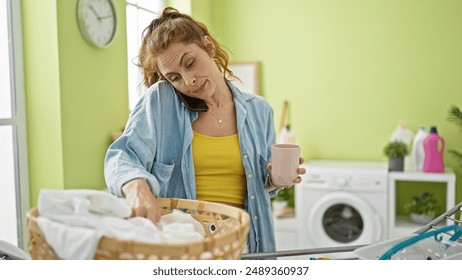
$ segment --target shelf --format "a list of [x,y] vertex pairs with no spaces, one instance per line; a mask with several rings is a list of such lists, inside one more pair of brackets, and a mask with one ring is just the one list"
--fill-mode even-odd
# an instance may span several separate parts
[[456,177],[453,171],[447,168],[444,173],[435,173],[413,172],[389,172],[388,178],[389,196],[389,211],[388,215],[389,237],[392,238],[405,234],[409,234],[415,231],[425,225],[419,225],[411,222],[409,217],[396,215],[396,181],[403,181],[430,182],[446,183],[446,210],[451,209],[455,204],[455,183]]
[[389,179],[401,181],[401,180],[406,181],[414,181],[437,182],[451,182],[455,181],[455,176],[452,170],[452,169],[447,168],[444,173],[435,173],[413,172],[389,172]]
[[425,225],[421,224],[417,224],[411,221],[408,215],[398,215],[396,216],[395,227],[410,229],[409,230],[409,232],[412,232],[418,229],[423,226]]

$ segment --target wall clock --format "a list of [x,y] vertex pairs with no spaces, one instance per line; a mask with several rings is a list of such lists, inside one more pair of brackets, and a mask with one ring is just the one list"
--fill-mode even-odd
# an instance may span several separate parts
[[103,48],[108,46],[113,40],[116,34],[117,22],[116,13],[113,0],[79,0],[77,6],[77,15],[79,28],[82,35],[88,43],[97,47]]

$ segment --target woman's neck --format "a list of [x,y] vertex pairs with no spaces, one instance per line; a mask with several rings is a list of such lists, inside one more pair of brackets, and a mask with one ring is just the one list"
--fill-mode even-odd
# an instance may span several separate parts
[[225,108],[229,106],[231,104],[233,104],[233,97],[231,89],[228,86],[225,80],[226,79],[223,79],[223,83],[220,83],[217,87],[214,94],[212,96],[209,100],[205,100],[206,103],[209,107],[214,108]]

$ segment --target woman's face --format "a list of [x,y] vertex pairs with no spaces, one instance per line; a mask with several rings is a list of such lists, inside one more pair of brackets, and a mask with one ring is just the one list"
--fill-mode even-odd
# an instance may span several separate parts
[[209,99],[213,94],[221,77],[220,71],[212,57],[206,51],[196,44],[172,43],[169,47],[158,55],[157,62],[157,67],[161,74],[178,90],[184,94],[193,97],[205,100]]

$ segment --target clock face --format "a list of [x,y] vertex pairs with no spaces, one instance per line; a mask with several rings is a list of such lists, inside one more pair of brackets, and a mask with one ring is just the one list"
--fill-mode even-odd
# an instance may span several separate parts
[[98,47],[106,47],[111,43],[115,35],[117,23],[115,9],[112,0],[79,0],[77,10],[78,22],[80,30],[84,38],[91,44]]

